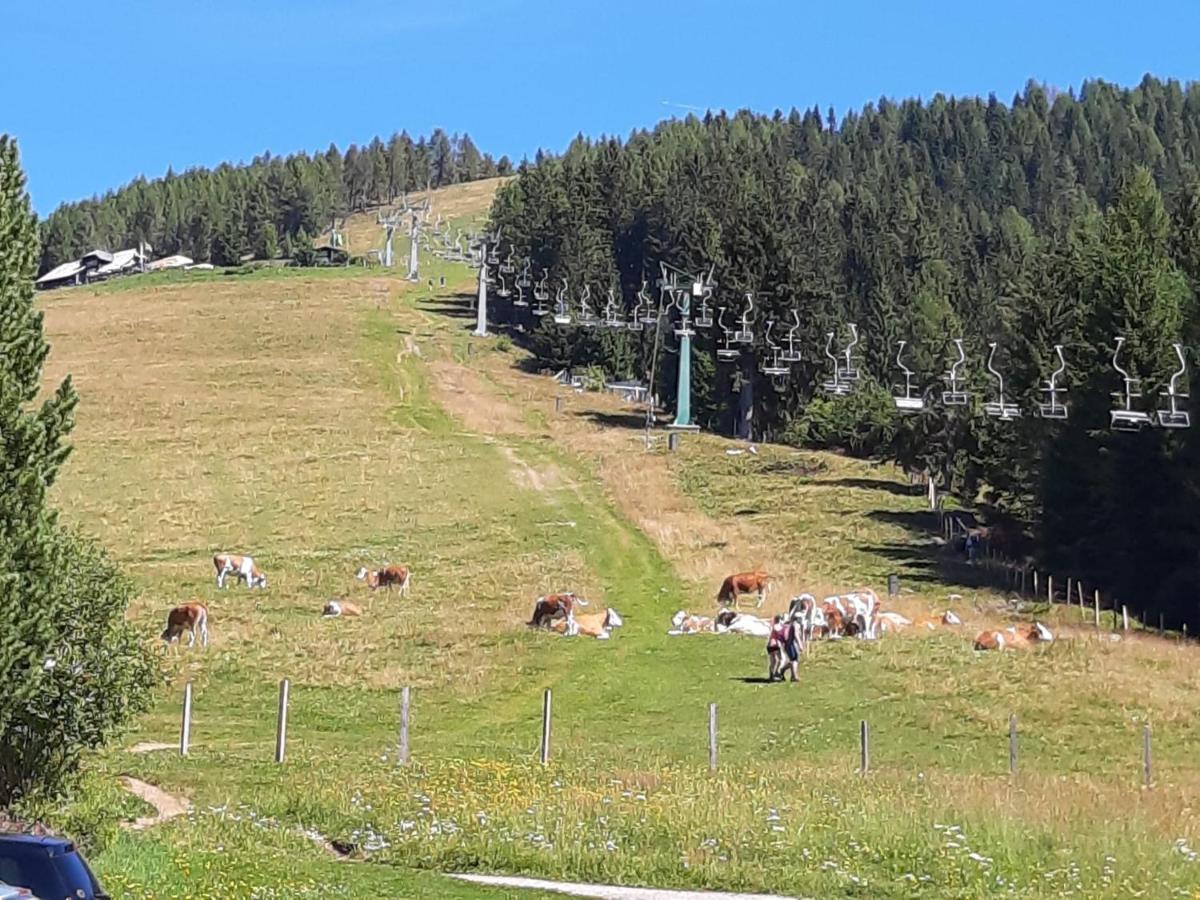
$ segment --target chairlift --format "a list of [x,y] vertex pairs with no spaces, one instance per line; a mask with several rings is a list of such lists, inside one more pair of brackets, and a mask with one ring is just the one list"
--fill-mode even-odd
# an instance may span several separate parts
[[515,286],[516,286],[517,296],[512,302],[514,307],[519,307],[523,308],[528,306],[529,304],[525,297],[525,285],[518,279]]
[[516,283],[523,287],[530,287],[532,283],[530,276],[531,261],[526,260],[518,276]]
[[533,315],[540,317],[544,316],[549,313],[548,303],[549,299],[549,291],[547,287],[547,281],[548,273],[546,269],[543,269],[543,275],[534,288],[533,293],[535,302],[532,311]]
[[716,353],[718,359],[729,361],[737,359],[740,355],[741,351],[734,341],[732,332],[724,321],[726,310],[725,306],[718,309],[717,324],[722,334]]
[[942,396],[943,404],[947,406],[966,406],[969,402],[969,395],[960,385],[959,368],[967,361],[963,345],[963,339],[955,337],[954,342],[958,355],[958,359],[952,363],[951,370],[943,377],[949,386],[949,390],[943,391]]
[[498,266],[500,263],[500,259],[495,246],[492,246],[490,250],[488,250],[486,260],[489,266]]
[[555,323],[561,326],[570,325],[572,321],[569,310],[566,297],[568,286],[566,279],[562,279],[560,287],[556,295],[556,309],[553,318]]
[[794,324],[789,329],[787,339],[787,348],[782,351],[781,358],[784,362],[791,364],[797,363],[801,361],[801,352],[797,345],[796,334],[800,327],[800,321],[798,311],[793,308],[792,313]]
[[611,287],[608,291],[608,299],[606,305],[603,326],[610,328],[624,328],[626,324],[623,315],[622,304],[618,303],[615,296],[615,290]]
[[505,258],[504,262],[499,267],[499,272],[506,274],[514,274],[516,270],[512,262],[512,252],[511,249],[509,253]]
[[914,372],[905,365],[902,356],[908,341],[900,340],[898,344],[898,350],[896,358],[897,365],[904,374],[905,383],[903,396],[893,396],[895,406],[900,412],[909,413],[921,412],[925,406],[923,398],[915,395],[912,380]]
[[496,277],[500,286],[497,292],[499,297],[503,298],[507,298],[511,296],[511,291],[505,278],[504,268],[502,265],[497,271]]
[[782,348],[772,338],[772,333],[775,323],[773,319],[767,322],[764,334],[765,345],[771,357],[760,364],[760,370],[763,374],[773,376],[787,376],[790,372],[790,367],[782,361]]
[[1119,355],[1126,339],[1120,336],[1116,339],[1112,367],[1123,377],[1123,391],[1112,395],[1123,403],[1122,408],[1110,410],[1110,424],[1113,429],[1124,431],[1138,431],[1144,426],[1152,423],[1151,417],[1145,412],[1133,409],[1133,399],[1142,396],[1138,388],[1139,380],[1132,377],[1119,363]]
[[708,302],[713,292],[713,285],[712,281],[713,267],[709,271],[702,281],[696,283],[699,289],[695,294],[699,301],[699,308],[696,313],[694,320],[696,327],[706,329],[711,328],[714,322]]
[[990,352],[986,368],[998,381],[998,400],[984,403],[984,410],[987,415],[998,418],[1002,421],[1008,421],[1020,417],[1021,413],[1019,408],[1016,404],[1006,401],[1003,376],[995,369],[993,365],[998,346],[998,342],[989,342]]
[[591,296],[590,285],[585,285],[580,300],[580,310],[578,318],[578,324],[583,327],[588,328],[592,328],[598,325],[600,321],[591,308],[589,301]]
[[1190,416],[1187,411],[1178,409],[1178,400],[1183,399],[1188,399],[1189,394],[1178,392],[1178,382],[1187,372],[1186,358],[1181,344],[1175,342],[1172,346],[1178,358],[1180,367],[1172,376],[1166,390],[1162,394],[1167,400],[1169,408],[1157,410],[1158,424],[1165,428],[1190,428]]
[[751,344],[753,341],[753,332],[750,326],[750,322],[754,304],[754,296],[753,292],[746,292],[747,306],[741,317],[740,329],[734,332],[732,338],[732,342],[743,344]]
[[851,391],[851,384],[843,379],[838,356],[831,351],[836,332],[827,332],[827,341],[825,349],[825,354],[833,364],[833,373],[832,378],[822,384],[822,389],[829,393],[839,396],[847,394]]
[[1047,402],[1039,402],[1038,407],[1040,417],[1048,419],[1064,420],[1068,418],[1068,407],[1059,400],[1059,395],[1065,393],[1067,389],[1059,385],[1058,380],[1065,371],[1066,365],[1062,345],[1055,345],[1054,349],[1058,359],[1058,368],[1052,372],[1042,391],[1047,395]]
[[645,310],[641,315],[641,320],[644,325],[654,325],[658,323],[658,313],[650,296],[646,293],[647,289],[647,283],[644,278],[638,293],[638,299],[644,301],[645,306]]

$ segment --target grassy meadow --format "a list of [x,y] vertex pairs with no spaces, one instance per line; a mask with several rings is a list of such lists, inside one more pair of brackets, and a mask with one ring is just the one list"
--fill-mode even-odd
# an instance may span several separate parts
[[[731,456],[738,445],[713,436],[685,436],[681,453],[668,455],[661,432],[647,450],[636,412],[607,397],[567,393],[557,414],[551,380],[523,372],[520,352],[505,339],[469,337],[469,271],[428,260],[422,278],[447,275],[437,292],[375,269],[134,280],[46,295],[50,383],[70,371],[82,395],[72,457],[55,493],[65,517],[102,539],[140,589],[131,615],[153,643],[169,606],[193,598],[210,605],[210,648],[167,652],[168,684],[131,734],[91,762],[80,798],[52,814],[60,824],[90,837],[94,862],[115,897],[536,897],[449,882],[439,872],[475,871],[647,885],[758,890],[797,896],[1192,896],[1200,887],[1200,842],[1196,648],[1138,634],[1115,641],[1082,625],[1078,610],[1024,608],[938,547],[920,497],[891,468],[777,447]],[[899,573],[904,591],[893,607],[917,616],[954,608],[967,623],[960,629],[816,645],[802,664],[802,684],[766,685],[762,643],[754,638],[665,635],[676,609],[711,613],[720,577],[758,565],[779,576],[767,610],[782,609],[791,593],[871,586],[883,595],[888,573]],[[566,640],[524,628],[534,596],[563,588],[619,610],[627,622],[610,641]],[[977,655],[969,645],[977,629],[1037,613],[1063,640],[1029,653]],[[124,772],[191,800],[192,813],[142,832],[116,826],[146,811],[115,784]],[[210,557],[220,550],[251,553],[270,577],[269,591],[216,590]],[[414,567],[411,597],[369,593],[353,572],[390,561]],[[194,684],[192,753],[128,751],[138,743],[176,741],[183,684]],[[413,687],[412,765],[396,765],[397,706],[401,687]],[[278,682],[292,682],[288,760],[272,762]],[[553,762],[536,763],[543,689],[554,689]],[[331,596],[362,604],[363,619],[323,620],[318,613]],[[1153,725],[1155,785],[1141,788],[1141,732]],[[718,703],[720,767],[708,772],[707,705]],[[1020,722],[1020,774],[1008,777],[1008,715]],[[871,772],[857,774],[861,719],[872,725]],[[349,862],[327,851],[326,838],[355,845]]]

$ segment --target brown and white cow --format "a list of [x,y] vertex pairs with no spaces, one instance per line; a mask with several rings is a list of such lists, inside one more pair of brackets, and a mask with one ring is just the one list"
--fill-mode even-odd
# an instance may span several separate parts
[[169,644],[177,641],[185,630],[190,633],[188,646],[192,647],[195,643],[197,631],[200,635],[202,646],[206,648],[208,644],[207,609],[203,604],[196,602],[189,602],[175,607],[169,611],[166,627],[162,633],[161,638]]
[[372,570],[362,567],[355,576],[357,580],[364,581],[373,590],[380,588],[386,588],[390,590],[393,586],[398,587],[401,595],[407,597],[411,579],[411,572],[407,566],[389,565],[376,570]]
[[224,588],[227,575],[233,574],[237,580],[245,582],[248,588],[260,587],[265,589],[267,585],[267,577],[259,571],[251,557],[247,556],[221,553],[213,556],[213,562],[217,575],[217,588]]
[[[594,637],[598,639],[605,640],[610,638],[612,630],[623,625],[623,619],[615,609],[609,608],[602,612],[583,614],[574,617],[575,628],[574,634]],[[550,626],[552,630],[564,635],[568,635],[568,623],[564,618],[551,622]]]
[[761,607],[767,594],[770,589],[772,576],[764,572],[755,570],[731,575],[724,579],[717,596],[718,603],[725,605],[733,605],[737,603],[739,596],[747,594],[757,594],[757,607]]
[[973,646],[976,651],[990,650],[1023,649],[1038,643],[1049,643],[1055,639],[1048,628],[1039,622],[1022,627],[1014,626],[1001,630],[986,630],[976,636]]
[[667,632],[671,635],[705,633],[715,633],[715,623],[713,619],[708,617],[688,614],[683,610],[679,610],[672,618],[672,629]]
[[323,617],[357,617],[361,616],[361,609],[355,604],[347,601],[336,599],[331,599],[325,604],[322,614]]
[[574,613],[575,606],[587,606],[588,602],[570,592],[564,592],[539,597],[536,601],[531,619],[527,624],[531,627],[540,628],[545,626],[557,619],[565,620],[568,634],[574,635],[577,629]]

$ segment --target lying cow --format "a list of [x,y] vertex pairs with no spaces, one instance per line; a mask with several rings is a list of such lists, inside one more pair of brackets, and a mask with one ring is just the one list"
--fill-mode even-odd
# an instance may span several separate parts
[[575,628],[573,632],[568,632],[568,622],[564,619],[552,621],[550,625],[551,629],[561,634],[582,635],[590,636],[602,640],[610,638],[612,629],[623,626],[623,619],[615,609],[609,608],[602,612],[583,614],[574,617]]
[[370,570],[363,566],[356,574],[355,579],[365,581],[368,587],[372,589],[398,587],[401,595],[407,597],[411,579],[411,572],[407,566],[389,565],[376,570]]
[[538,628],[544,627],[557,619],[562,619],[566,622],[567,634],[574,635],[576,631],[574,610],[576,605],[581,606],[587,606],[588,602],[570,592],[547,595],[537,598],[531,619],[527,624],[531,627]]
[[880,633],[887,632],[898,632],[912,626],[932,631],[945,627],[956,627],[962,624],[961,619],[951,611],[947,611],[939,617],[922,617],[915,622],[898,613],[889,611],[878,613]]
[[669,635],[704,633],[714,633],[716,624],[712,618],[696,615],[690,615],[681,609],[672,617],[672,629],[668,631]]
[[195,643],[197,631],[200,635],[202,647],[208,646],[207,609],[203,604],[196,602],[189,602],[175,607],[169,611],[166,627],[160,637],[169,644],[177,641],[185,630],[190,633],[188,647],[192,647]]
[[765,598],[770,589],[771,576],[764,572],[758,571],[754,571],[730,575],[724,579],[717,596],[718,603],[726,606],[735,605],[741,595],[750,594],[757,594],[756,608],[760,608],[763,604]]
[[725,633],[742,634],[760,637],[768,637],[771,630],[771,623],[765,619],[752,615],[736,612],[730,609],[720,611],[716,617],[714,623],[714,629],[716,633]]
[[213,557],[213,562],[217,575],[216,583],[218,588],[224,588],[226,577],[230,574],[234,574],[237,580],[245,582],[248,588],[260,587],[265,589],[267,585],[267,577],[258,570],[251,556],[224,554],[218,554]]
[[361,610],[356,604],[342,600],[329,600],[324,606],[322,614],[323,617],[357,617],[361,616]]
[[1048,643],[1053,641],[1053,635],[1047,627],[1038,622],[1022,627],[1014,626],[1001,630],[986,630],[977,635],[974,642],[974,649],[978,651],[990,650],[1023,649],[1038,643]]

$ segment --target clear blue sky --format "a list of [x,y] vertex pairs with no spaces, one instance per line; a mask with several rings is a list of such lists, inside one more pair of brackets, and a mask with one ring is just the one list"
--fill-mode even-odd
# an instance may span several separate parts
[[1095,77],[1132,85],[1146,72],[1187,81],[1200,78],[1200,2],[1114,2],[838,0],[821,4],[790,0],[480,0],[232,0],[86,3],[76,0],[7,3],[0,17],[0,47],[5,83],[0,90],[0,129],[19,138],[35,206],[44,215],[62,201],[99,193],[139,175],[247,159],[265,150],[280,153],[360,143],[404,129],[416,136],[436,128],[470,133],[482,150],[519,159],[541,147],[560,149],[578,132],[620,134],[687,110],[665,104],[762,111],[832,104],[839,113],[882,97],[995,94],[1007,102],[1031,77],[1064,88]]

